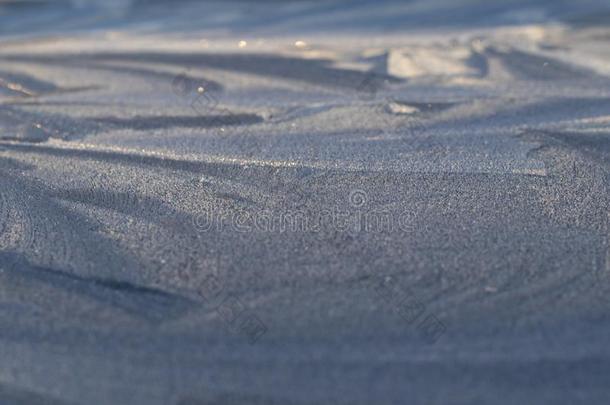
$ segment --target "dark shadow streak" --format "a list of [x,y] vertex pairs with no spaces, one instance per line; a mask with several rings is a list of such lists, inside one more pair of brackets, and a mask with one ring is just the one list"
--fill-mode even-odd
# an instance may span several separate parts
[[544,131],[537,131],[537,132],[560,142],[570,148],[585,154],[606,165],[606,166],[610,165],[610,133],[598,133],[594,134]]
[[31,390],[18,387],[12,384],[0,383],[0,403],[3,404],[44,405],[69,405],[69,403],[62,400],[55,399],[48,395],[31,391]]
[[600,79],[601,77],[589,69],[578,66],[568,64],[558,60],[511,49],[509,52],[501,52],[493,48],[487,50],[486,54],[500,59],[506,68],[513,74],[522,80],[537,80],[541,81],[560,80],[591,80],[594,78]]
[[[243,173],[243,166],[236,163],[223,163],[181,160],[173,158],[165,158],[161,157],[132,154],[125,154],[109,151],[70,149],[63,149],[51,147],[40,144],[36,145],[19,143],[10,143],[0,142],[0,147],[11,150],[28,153],[35,153],[63,158],[67,157],[83,159],[89,159],[109,163],[115,163],[128,166],[136,167],[140,167],[144,166],[174,170],[184,171],[196,174],[205,173],[212,176],[229,175],[232,171],[236,174]],[[277,168],[262,166],[258,167],[250,165],[248,170],[252,172],[258,171],[263,172],[262,174],[275,172]],[[292,168],[291,170],[299,170]]]
[[35,77],[24,73],[20,73],[4,71],[0,71],[0,87],[3,87],[18,93],[21,93],[25,95],[33,95],[41,93],[50,92],[58,90],[58,87],[53,83],[38,79]]
[[306,405],[306,403],[301,401],[296,402],[284,399],[274,399],[266,396],[228,393],[220,394],[206,398],[188,396],[178,399],[178,402],[174,405],[281,405]]
[[93,62],[97,61],[101,63],[128,61],[147,63],[170,64],[191,68],[210,68],[228,71],[233,71],[303,82],[327,88],[339,88],[355,90],[365,81],[369,81],[374,91],[381,90],[386,82],[398,83],[404,81],[394,76],[348,69],[339,69],[331,67],[332,61],[321,59],[309,59],[277,56],[269,54],[196,54],[149,52],[133,53],[109,52],[105,53],[79,54],[62,54],[37,56],[22,54],[5,56],[7,60],[38,63],[50,63],[66,65],[80,64],[84,61]]
[[35,280],[72,293],[89,297],[121,309],[130,314],[151,322],[159,322],[178,317],[184,314],[194,305],[193,301],[185,297],[157,289],[138,285],[125,281],[106,278],[86,277],[47,267],[41,267],[31,263],[21,254],[10,252],[0,252],[0,265],[11,272],[13,276],[29,281]]
[[263,122],[263,118],[255,114],[231,114],[229,115],[182,116],[152,116],[146,117],[142,116],[138,116],[131,118],[125,118],[107,117],[91,118],[88,120],[98,123],[123,128],[138,130],[144,130],[165,129],[177,127],[197,128],[227,126],[228,125],[241,125],[254,124]]
[[[143,68],[139,67],[92,64],[85,64],[86,68],[92,70],[99,70],[108,71],[121,74],[122,73],[130,75],[145,76],[165,82],[170,83],[179,75],[173,73],[163,72],[151,69]],[[222,85],[215,81],[198,76],[189,73],[184,76],[192,83],[194,87],[200,85],[206,88],[207,91],[222,92],[224,89]]]
[[86,134],[94,134],[102,130],[101,125],[79,119],[74,119],[64,114],[46,113],[38,113],[32,112],[6,104],[0,103],[0,126],[5,128],[6,135],[0,136],[0,140],[11,140],[25,142],[34,140],[28,136],[22,137],[8,135],[22,133],[26,125],[33,124],[39,124],[43,128],[44,136],[41,133],[33,138],[38,139],[45,140],[49,138],[70,139],[74,136],[82,137]]
[[188,233],[192,230],[189,226],[194,220],[189,216],[172,209],[160,200],[139,194],[122,192],[99,188],[83,188],[79,189],[70,189],[58,191],[55,195],[59,199],[76,202],[118,212],[138,218],[150,220],[151,218],[162,225],[171,223],[172,230],[184,233]]
[[114,103],[93,102],[80,100],[81,101],[44,101],[37,98],[33,99],[19,99],[4,101],[0,102],[0,106],[3,105],[36,106],[76,106],[80,107],[87,106],[92,106],[115,107],[118,105]]
[[480,115],[457,118],[452,117],[432,123],[424,123],[428,132],[443,131],[450,127],[454,129],[465,126],[471,127],[481,125],[487,126],[492,115],[495,126],[515,126],[515,117],[519,117],[520,125],[538,125],[549,123],[555,123],[559,119],[571,118],[575,119],[599,117],[607,115],[610,108],[610,98],[577,97],[560,99],[554,98],[547,99],[523,106],[511,107]]

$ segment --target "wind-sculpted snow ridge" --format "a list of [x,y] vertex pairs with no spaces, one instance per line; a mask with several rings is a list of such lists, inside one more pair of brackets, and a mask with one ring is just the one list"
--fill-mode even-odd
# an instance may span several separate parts
[[609,220],[610,58],[607,2],[513,1],[207,2],[144,0],[109,2],[80,0],[60,2],[0,1],[0,403],[101,404],[233,404],[608,403],[610,276]]

